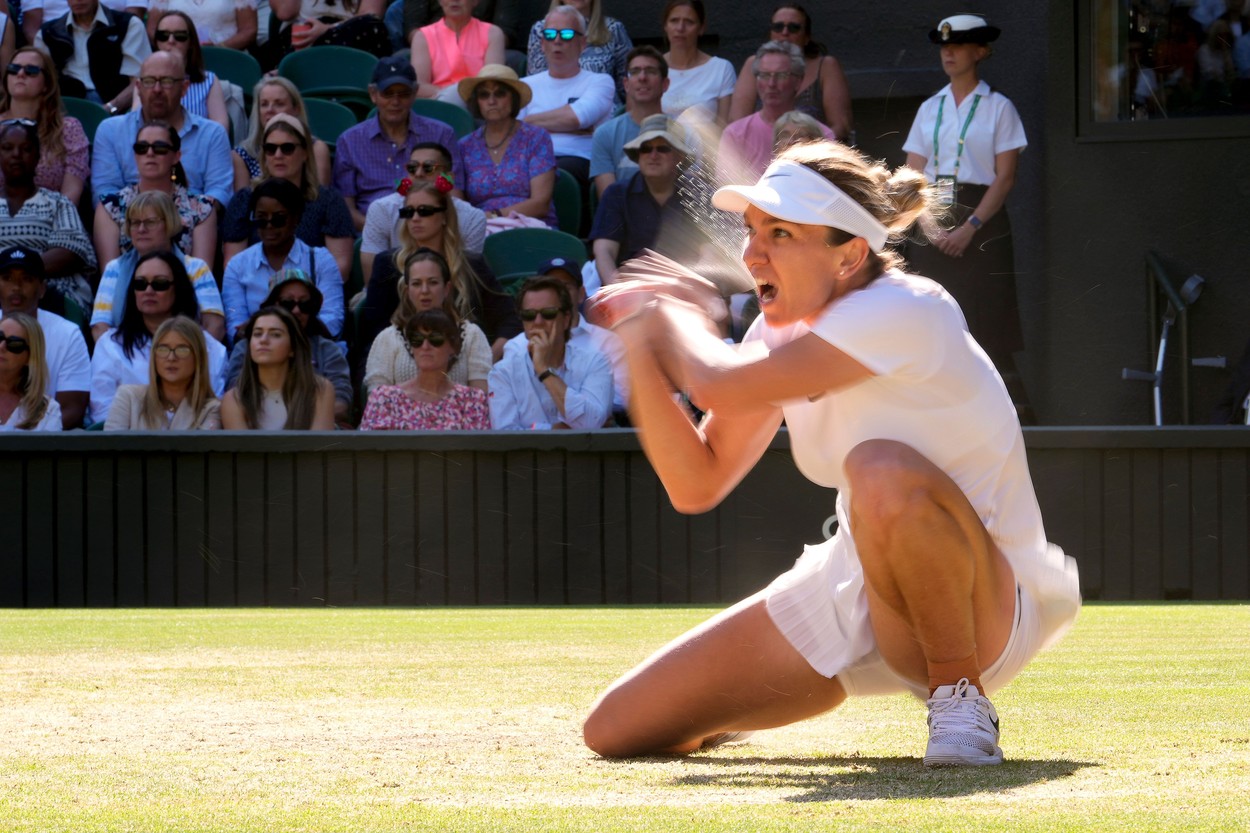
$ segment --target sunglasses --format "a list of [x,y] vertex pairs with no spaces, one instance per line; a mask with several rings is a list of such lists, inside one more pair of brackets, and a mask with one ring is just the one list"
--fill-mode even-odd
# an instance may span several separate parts
[[132,146],[134,154],[140,156],[148,155],[150,152],[160,156],[168,155],[174,151],[174,147],[171,143],[164,141],[146,142],[148,141],[136,141]]
[[411,219],[415,216],[419,216],[423,218],[427,218],[436,214],[446,211],[446,207],[433,206],[427,205],[422,205],[418,206],[406,206],[400,209],[398,213],[399,217],[406,220]]
[[37,77],[42,74],[43,68],[39,65],[10,63],[7,67],[7,74],[12,76],[24,74],[28,77]]
[[276,212],[268,216],[252,214],[250,220],[256,227],[261,228],[271,227],[276,228],[282,228],[286,226],[290,216],[285,212]]
[[540,309],[521,309],[518,314],[523,321],[530,322],[535,321],[540,314],[543,319],[550,321],[555,319],[565,311],[561,308],[557,307],[545,307]]
[[670,145],[664,144],[645,144],[639,147],[638,151],[640,155],[647,155],[653,153],[658,153],[664,155],[668,155],[672,153],[674,149]]
[[410,347],[414,349],[422,347],[427,340],[432,347],[438,348],[445,345],[448,340],[444,334],[436,332],[424,334],[417,333],[411,336],[408,342]]
[[150,281],[143,278],[135,277],[131,283],[131,287],[136,293],[144,291],[150,288],[154,291],[162,293],[170,290],[173,285],[172,279],[158,278]]
[[582,33],[574,29],[570,28],[560,29],[547,28],[542,30],[542,36],[547,41],[555,41],[558,39],[565,41],[570,41]]
[[475,96],[478,100],[501,99],[507,99],[510,95],[509,89],[504,88],[498,88],[488,89],[480,87],[476,90]]
[[191,346],[183,344],[172,347],[167,345],[162,344],[155,347],[153,352],[158,358],[166,359],[173,357],[179,359],[184,359],[190,357],[193,353]]
[[303,149],[303,146],[293,142],[285,142],[281,143],[264,143],[261,148],[266,156],[274,156],[280,152],[285,156],[291,156],[298,149]]
[[797,34],[804,30],[803,24],[792,22],[773,22],[771,25],[771,31],[775,33],[779,33]]
[[756,79],[762,82],[772,82],[779,83],[785,79],[794,76],[796,73],[786,72],[757,72],[754,73]]
[[190,36],[189,30],[158,30],[155,34],[155,40],[158,42],[166,42],[172,39],[176,42],[181,43],[189,42]]
[[298,309],[302,313],[310,315],[316,311],[316,305],[314,300],[310,298],[301,300],[289,299],[282,299],[277,302],[277,305],[290,312],[294,312]]
[[410,163],[405,166],[408,173],[413,175],[424,174],[428,175],[443,170],[443,163],[427,162]]
[[28,340],[18,336],[10,335],[9,336],[0,338],[0,344],[3,344],[8,352],[12,354],[18,354],[26,352],[29,348]]

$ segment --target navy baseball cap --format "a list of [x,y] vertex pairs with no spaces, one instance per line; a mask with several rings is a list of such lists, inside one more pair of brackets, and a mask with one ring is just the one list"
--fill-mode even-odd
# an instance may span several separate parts
[[0,272],[4,272],[12,268],[22,268],[27,274],[40,279],[46,278],[46,273],[41,254],[29,248],[20,245],[7,248],[0,252]]
[[391,56],[379,60],[374,69],[371,82],[380,92],[398,84],[411,89],[415,89],[417,85],[416,73],[410,61],[402,57]]
[[583,284],[581,265],[575,261],[562,257],[557,257],[549,260],[540,265],[536,271],[536,275],[548,275],[553,271],[560,270],[565,272],[570,275],[579,287]]

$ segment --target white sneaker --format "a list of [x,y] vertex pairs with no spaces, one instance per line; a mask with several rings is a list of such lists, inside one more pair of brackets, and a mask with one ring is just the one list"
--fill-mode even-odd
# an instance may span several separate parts
[[938,687],[927,703],[930,736],[923,762],[928,767],[994,765],[1002,763],[1003,755],[998,745],[999,733],[999,720],[993,705],[964,677],[957,684]]

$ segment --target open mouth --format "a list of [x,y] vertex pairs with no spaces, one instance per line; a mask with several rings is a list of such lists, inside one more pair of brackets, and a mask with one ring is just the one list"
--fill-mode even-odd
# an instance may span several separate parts
[[762,282],[757,284],[757,294],[762,305],[766,305],[775,300],[777,293],[777,287],[770,283]]

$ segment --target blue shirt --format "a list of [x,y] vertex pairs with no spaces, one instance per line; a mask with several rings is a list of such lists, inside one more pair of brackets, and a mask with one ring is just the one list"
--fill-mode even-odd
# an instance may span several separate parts
[[628,158],[623,151],[623,146],[640,134],[640,125],[627,113],[622,113],[596,128],[593,133],[589,175],[592,179],[602,174],[613,173],[617,181],[623,181],[639,169],[637,164]]
[[561,414],[543,382],[539,381],[527,349],[506,351],[503,358],[493,366],[488,378],[489,399],[492,428],[496,430],[549,429],[558,422],[579,430],[601,429],[611,412],[613,395],[613,375],[608,359],[601,353],[586,345],[565,344],[565,359],[563,367],[550,369],[568,385],[565,397],[565,413]]
[[636,172],[628,180],[615,182],[605,190],[595,215],[589,239],[611,239],[619,244],[618,264],[638,254],[641,249],[650,248],[681,262],[690,262],[697,259],[700,245],[706,238],[695,223],[675,191],[662,207],[650,193],[640,172]]
[[[231,151],[226,131],[216,122],[185,112],[183,125],[180,131],[182,165],[186,173],[188,190],[212,198],[224,207],[233,195],[233,169]],[[91,148],[92,163],[91,186],[98,202],[100,197],[120,191],[124,186],[136,184],[139,179],[132,146],[144,121],[141,111],[133,110],[126,114],[105,119],[98,127]]]
[[[270,280],[275,273],[262,251],[263,244],[257,243],[232,258],[225,269],[221,294],[225,309],[228,338],[234,338],[235,333],[262,304],[270,292]],[[296,238],[282,268],[299,268],[310,276],[323,295],[323,304],[318,317],[335,336],[340,332],[344,319],[344,301],[341,275],[332,254],[323,247],[311,247]]]

